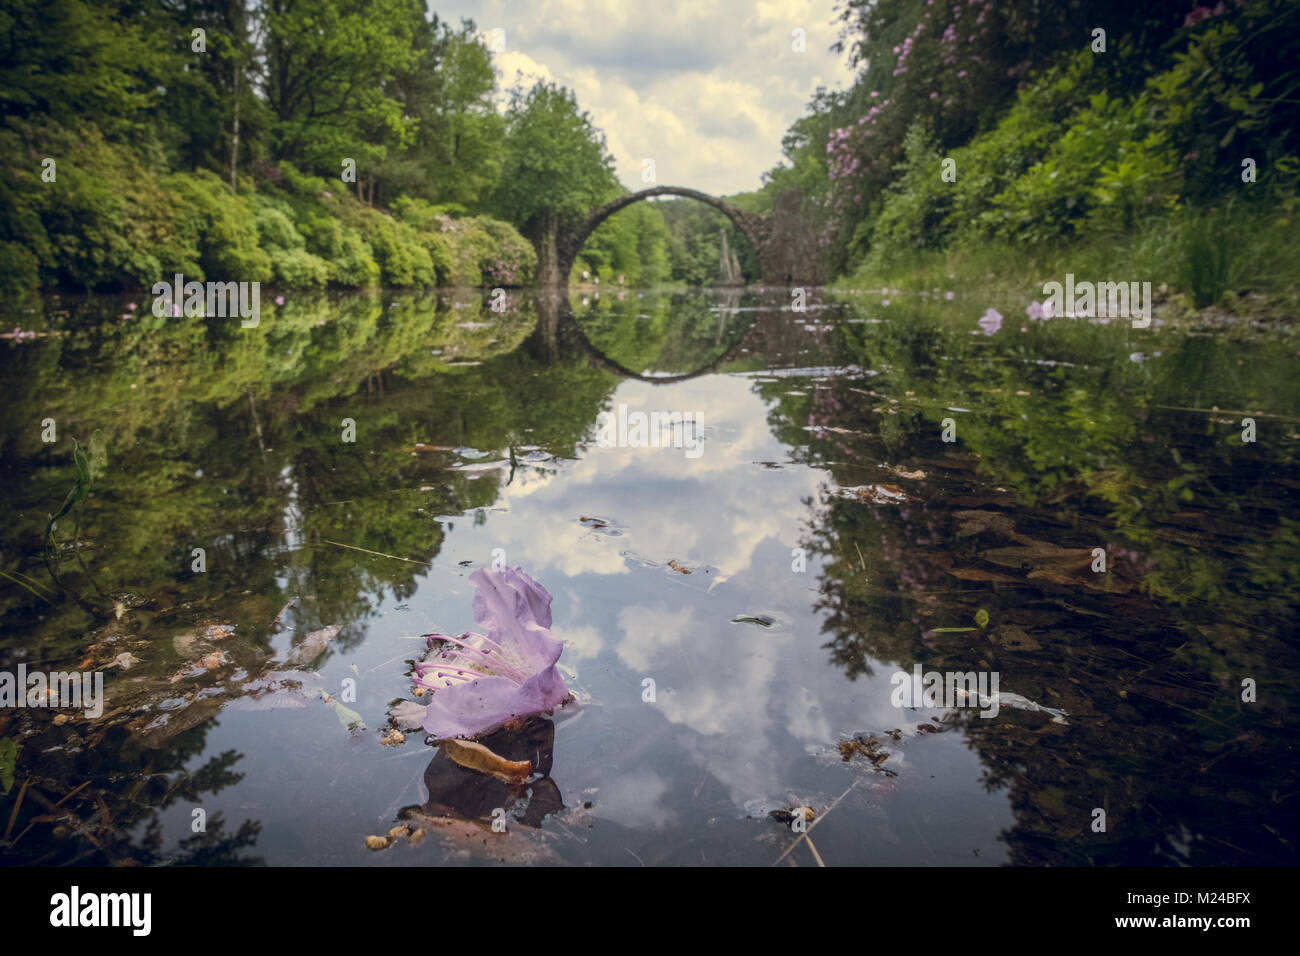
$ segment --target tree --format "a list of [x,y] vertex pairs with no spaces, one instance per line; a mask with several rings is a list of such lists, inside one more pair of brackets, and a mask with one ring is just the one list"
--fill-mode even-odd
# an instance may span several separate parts
[[267,0],[261,11],[265,65],[264,87],[274,120],[273,137],[279,156],[319,172],[337,175],[344,159],[355,159],[359,168],[358,192],[367,166],[385,157],[389,144],[402,144],[411,133],[413,118],[405,113],[392,87],[395,76],[410,68],[418,56],[413,40],[418,26],[424,22],[419,0],[377,0],[367,3],[340,0]]
[[516,85],[506,114],[505,154],[495,200],[497,212],[517,225],[539,248],[538,279],[545,284],[556,284],[555,265],[545,260],[554,249],[554,239],[559,223],[573,221],[616,193],[619,188],[602,133],[595,127],[588,113],[579,110],[574,93],[556,84],[539,82],[527,91]]

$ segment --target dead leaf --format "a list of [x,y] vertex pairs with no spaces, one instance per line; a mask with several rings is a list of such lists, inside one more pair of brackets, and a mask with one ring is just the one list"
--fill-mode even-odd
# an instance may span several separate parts
[[452,739],[441,740],[442,747],[451,759],[461,766],[496,777],[508,783],[524,783],[532,773],[531,761],[513,761],[505,759],[484,745],[475,741]]
[[844,489],[860,501],[875,503],[889,503],[894,504],[904,502],[908,500],[906,493],[896,485],[883,483],[874,485],[866,485],[854,488]]
[[947,572],[960,579],[979,582],[995,582],[1018,583],[1020,579],[996,572],[988,571],[976,568],[952,568]]
[[329,643],[342,629],[340,625],[333,625],[308,633],[302,643],[293,648],[286,659],[287,664],[304,667],[316,659],[326,648]]
[[684,574],[692,574],[691,570],[679,564],[675,560],[671,559],[667,562],[668,567],[675,571]]
[[284,606],[273,621],[271,627],[273,631],[281,628],[288,612],[299,605],[299,598],[294,597]]
[[954,512],[954,518],[960,522],[956,531],[956,537],[967,537],[986,532],[991,532],[1001,535],[1015,538],[1014,521],[1011,516],[1000,512],[983,510],[964,510]]
[[1035,541],[1023,546],[992,549],[980,555],[984,559],[1004,567],[1027,570],[1029,580],[1044,579],[1052,583],[1070,587],[1084,587],[1092,591],[1106,593],[1126,593],[1132,590],[1132,585],[1117,574],[1092,572],[1091,566],[1094,559],[1091,549],[1068,549],[1047,542]]
[[1041,649],[1042,645],[1019,627],[1012,625],[1008,625],[996,629],[989,636],[990,640],[1004,650],[1021,651],[1036,651]]

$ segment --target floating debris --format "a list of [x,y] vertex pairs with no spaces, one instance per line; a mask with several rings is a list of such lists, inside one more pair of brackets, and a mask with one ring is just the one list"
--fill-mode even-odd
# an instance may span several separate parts
[[793,823],[801,815],[806,823],[811,823],[816,817],[815,811],[810,807],[802,806],[791,808],[783,808],[770,811],[768,816],[787,826]]
[[971,699],[978,698],[980,708],[984,710],[1003,707],[1050,714],[1053,723],[1068,725],[1068,714],[1062,710],[1041,705],[1023,696],[1012,693],[995,693],[990,696],[979,694],[971,694],[963,688],[953,687],[955,695],[968,706]]
[[293,666],[305,667],[321,655],[329,643],[342,629],[340,625],[334,625],[314,631],[309,632],[303,641],[292,650],[286,659],[286,664]]
[[865,502],[879,504],[899,504],[910,500],[902,488],[892,484],[869,484],[860,486],[842,488],[838,490],[838,496]]
[[870,762],[874,767],[892,775],[892,771],[883,770],[881,766],[892,754],[884,748],[882,743],[874,734],[866,736],[858,736],[839,742],[839,751],[844,762],[848,762],[857,757],[863,758]]
[[762,614],[756,615],[739,615],[731,619],[731,623],[746,623],[758,625],[768,629],[777,623],[776,619],[770,616]]
[[468,740],[447,739],[440,742],[449,757],[458,764],[467,768],[491,775],[508,783],[524,783],[533,772],[531,761],[514,761],[505,759],[483,744]]

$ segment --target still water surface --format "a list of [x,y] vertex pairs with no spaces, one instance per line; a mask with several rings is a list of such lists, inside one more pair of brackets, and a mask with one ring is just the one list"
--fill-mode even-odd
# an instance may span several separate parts
[[[0,853],[5,862],[435,865],[444,863],[773,864],[797,838],[771,811],[812,806],[817,824],[781,865],[1262,864],[1296,862],[1297,506],[1300,408],[1295,339],[1279,332],[1202,331],[1009,317],[991,337],[976,325],[988,302],[928,296],[821,295],[797,314],[786,292],[627,293],[557,305],[514,294],[503,316],[477,294],[291,299],[246,331],[234,320],[157,319],[118,300],[55,299],[8,322],[62,334],[3,343],[3,486],[10,516],[0,532],[0,669],[104,671],[108,700],[101,718],[32,707],[0,710],[0,733],[17,744],[13,786],[0,802],[3,825],[25,780],[28,793]],[[382,745],[390,704],[412,696],[411,669],[428,633],[474,630],[470,573],[499,556],[548,587],[573,704],[489,743],[540,772],[521,789],[459,767],[418,732]],[[895,706],[893,674],[925,670],[997,674],[1001,705],[995,717],[969,707]],[[699,454],[679,448],[601,447],[597,416],[619,408],[699,415]],[[108,461],[81,508],[60,520],[47,556],[44,526],[74,486],[73,437],[85,446],[97,430]],[[426,832],[378,850],[365,843],[399,826]],[[490,830],[499,807],[509,832]]]

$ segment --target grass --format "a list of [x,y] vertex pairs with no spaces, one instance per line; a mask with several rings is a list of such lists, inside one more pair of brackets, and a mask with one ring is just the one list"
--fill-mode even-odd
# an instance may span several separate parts
[[1186,313],[1218,305],[1233,313],[1247,308],[1244,297],[1253,296],[1249,309],[1286,317],[1300,316],[1300,239],[1296,227],[1297,197],[1276,203],[1226,203],[1207,209],[1187,209],[1176,215],[1148,222],[1135,233],[1100,235],[1049,245],[1020,244],[990,240],[966,241],[945,249],[901,257],[884,266],[868,264],[833,284],[837,289],[893,287],[911,290],[975,290],[993,302],[1028,302],[1043,299],[1042,286],[1047,281],[1062,281],[1066,273],[1073,273],[1078,281],[1150,281],[1158,299]]

